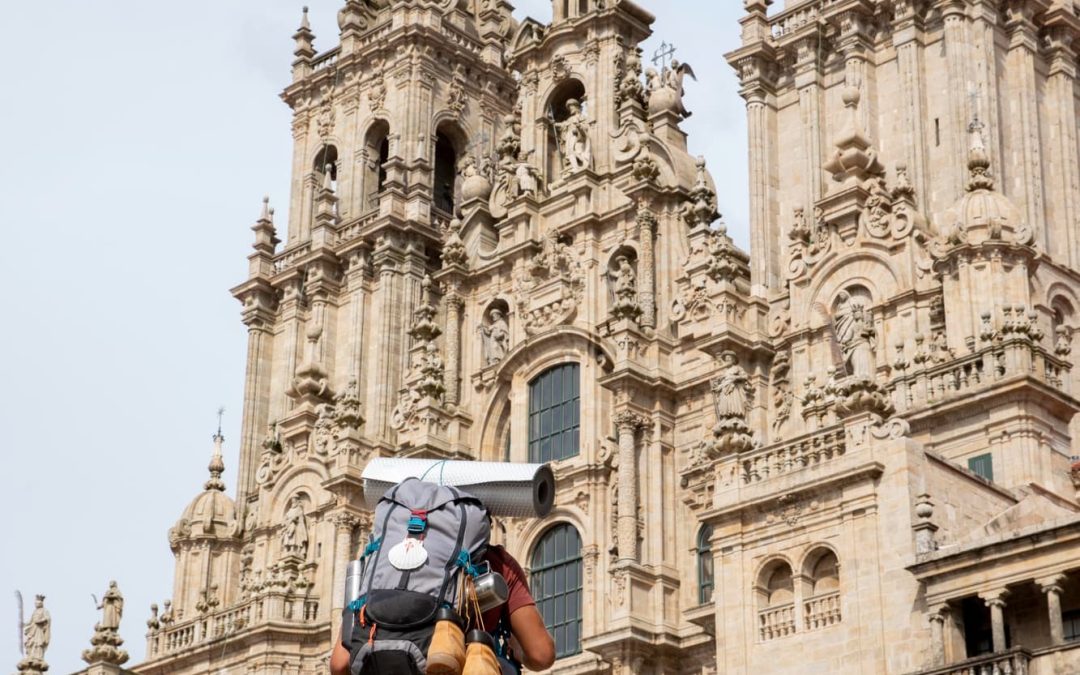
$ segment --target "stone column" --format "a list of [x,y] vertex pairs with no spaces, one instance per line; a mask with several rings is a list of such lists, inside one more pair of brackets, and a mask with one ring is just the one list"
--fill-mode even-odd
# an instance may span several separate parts
[[332,609],[330,616],[334,645],[339,640],[340,622],[337,620],[345,606],[345,583],[348,563],[356,558],[356,552],[350,550],[352,531],[360,521],[356,515],[346,512],[340,512],[329,517],[335,526],[335,542],[333,566],[332,595]]
[[459,401],[461,337],[461,313],[465,303],[454,287],[448,291],[445,297],[446,309],[446,366],[444,378],[445,394],[445,400],[448,405],[457,405]]
[[615,419],[618,431],[619,454],[617,479],[618,483],[617,520],[618,560],[636,562],[638,558],[637,551],[637,537],[638,519],[637,515],[638,497],[638,483],[636,437],[638,429],[644,426],[646,421],[641,415],[627,410],[617,414]]
[[[1051,170],[1047,172],[1049,187],[1051,208],[1046,221],[1049,231],[1045,236],[1055,244],[1054,259],[1075,266],[1080,265],[1080,242],[1072,224],[1076,222],[1078,207],[1076,195],[1080,189],[1080,166],[1077,154],[1077,130],[1075,124],[1076,109],[1074,95],[1077,72],[1077,53],[1070,30],[1061,26],[1051,28],[1047,36],[1050,63],[1047,84],[1047,111],[1050,116],[1048,146]],[[1066,252],[1058,252],[1063,245],[1069,246]]]
[[[1010,170],[1013,174],[1008,185],[1002,184],[999,189],[1011,196],[1025,214],[1027,223],[1032,227],[1044,222],[1044,199],[1043,194],[1041,145],[1039,137],[1038,78],[1035,65],[1039,49],[1038,31],[1034,20],[1035,4],[1022,0],[1011,0],[1008,5],[1006,27],[1010,39],[1006,62],[1006,72],[1010,81],[1010,96],[1013,119],[1012,130],[1012,159],[1007,161],[1008,169],[1000,163],[993,166],[1000,171]],[[1047,250],[1052,246],[1064,246],[1066,242],[1050,240],[1044,226],[1037,233]]]
[[1037,581],[1042,591],[1046,596],[1047,601],[1051,640],[1053,645],[1059,645],[1065,643],[1061,603],[1062,585],[1066,576],[1061,574]]
[[1007,650],[1005,627],[1004,610],[1006,604],[1005,599],[1009,592],[1003,589],[981,594],[979,595],[990,609],[991,615],[992,638],[993,652],[998,653]]
[[903,128],[911,130],[911,137],[907,142],[905,157],[910,179],[916,187],[916,203],[925,213],[928,209],[927,173],[925,163],[925,152],[926,144],[925,131],[926,117],[923,102],[924,91],[922,47],[920,40],[914,4],[908,1],[897,4],[893,40],[896,49],[902,95],[900,110]]
[[929,617],[931,634],[931,666],[943,666],[946,662],[944,627],[948,612],[948,605],[942,605],[931,609]]
[[640,243],[640,268],[638,272],[639,296],[639,302],[642,312],[639,322],[642,327],[655,328],[656,324],[656,300],[655,247],[654,235],[657,222],[655,216],[642,204],[638,210],[636,219],[638,227],[638,236]]
[[800,116],[803,135],[804,178],[806,186],[805,207],[811,213],[815,204],[824,194],[823,174],[822,165],[823,159],[821,135],[821,74],[818,66],[820,58],[821,38],[817,33],[798,40],[795,70],[795,85],[798,91]]
[[379,305],[372,315],[378,319],[373,329],[375,353],[371,354],[372,363],[377,364],[375,370],[368,375],[368,404],[371,417],[370,423],[373,438],[384,441],[390,438],[389,422],[391,411],[396,404],[398,378],[394,377],[399,368],[394,358],[404,338],[396,333],[395,328],[404,320],[395,309],[398,299],[398,267],[401,261],[388,251],[376,251],[374,262],[379,281],[375,295]]
[[948,155],[956,163],[948,175],[950,186],[945,193],[959,195],[963,194],[968,174],[966,163],[967,155],[966,150],[967,126],[971,121],[969,110],[968,40],[966,27],[965,3],[960,0],[949,0],[942,9],[944,20],[944,45],[946,56],[950,99],[949,107],[953,114],[952,128],[945,130],[948,139],[946,147],[952,148]]
[[[773,212],[773,199],[776,182],[773,174],[776,166],[775,130],[776,110],[771,101],[773,94],[769,61],[759,56],[752,56],[737,62],[741,86],[740,93],[746,103],[749,146],[749,172],[751,235],[751,279],[758,295],[764,288],[776,288],[781,271],[781,233],[777,230]],[[761,19],[765,26],[764,9],[761,9]]]
[[241,458],[238,473],[238,487],[237,504],[246,505],[247,495],[256,491],[255,474],[259,462],[260,448],[259,435],[265,427],[269,398],[266,392],[268,388],[267,378],[272,348],[272,335],[273,315],[267,308],[258,306],[258,297],[249,309],[244,309],[243,320],[248,328],[247,362],[245,372],[241,444]]

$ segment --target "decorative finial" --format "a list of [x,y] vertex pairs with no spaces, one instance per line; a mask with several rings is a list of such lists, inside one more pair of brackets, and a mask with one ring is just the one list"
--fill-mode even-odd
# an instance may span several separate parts
[[208,466],[208,470],[210,474],[210,478],[204,485],[204,489],[208,490],[225,491],[225,486],[221,478],[225,469],[222,452],[222,448],[224,440],[221,427],[225,409],[222,405],[217,411],[218,417],[218,426],[217,431],[213,437],[214,445],[213,455]]
[[262,208],[260,216],[260,220],[264,220],[265,221],[270,219],[270,214],[271,210],[269,204],[270,199],[269,195],[264,195],[262,202]]
[[333,182],[332,178],[333,164],[328,162],[324,166],[323,190],[333,191]]
[[308,30],[310,29],[309,14],[309,6],[303,6],[302,11],[302,19],[300,27],[301,29]]
[[983,190],[991,190],[995,187],[990,168],[990,159],[985,146],[982,133],[985,126],[976,114],[968,129],[971,136],[968,163],[970,177],[967,187],[968,191]]

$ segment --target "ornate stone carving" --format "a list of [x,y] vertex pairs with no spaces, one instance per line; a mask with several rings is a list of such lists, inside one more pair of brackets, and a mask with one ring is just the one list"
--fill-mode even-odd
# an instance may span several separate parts
[[677,60],[673,60],[670,67],[664,67],[659,73],[651,68],[646,72],[648,93],[648,108],[650,115],[668,112],[676,115],[680,118],[688,118],[691,114],[686,108],[683,101],[683,97],[685,93],[683,83],[685,76],[689,75],[692,79],[697,79],[691,67],[687,64],[681,63]]
[[574,314],[584,295],[585,277],[583,268],[572,248],[560,240],[557,231],[550,229],[545,234],[540,251],[528,262],[526,271],[518,276],[515,283],[515,301],[526,332],[532,335],[552,326],[567,322]]
[[696,162],[697,170],[697,176],[695,184],[690,193],[690,200],[683,205],[681,214],[684,221],[691,228],[702,226],[708,226],[720,217],[717,207],[717,200],[715,191],[710,187],[706,177],[706,163],[704,157],[699,157]]
[[465,86],[466,80],[462,64],[455,64],[450,84],[447,93],[447,107],[456,115],[461,116],[467,105],[467,95],[465,91]]
[[619,61],[617,69],[619,76],[616,80],[616,105],[620,106],[623,102],[634,101],[644,104],[645,88],[641,80],[642,70],[642,48],[635,47],[625,51],[625,58],[622,51],[616,55]]
[[443,247],[441,257],[444,267],[455,266],[466,267],[468,262],[466,248],[460,234],[462,226],[461,221],[455,218],[450,221]]
[[425,347],[425,351],[421,359],[421,364],[420,368],[421,378],[417,386],[417,391],[422,395],[439,401],[446,392],[445,381],[445,365],[439,351],[438,347],[434,341],[429,341]]
[[789,377],[791,364],[790,352],[786,350],[777,353],[774,358],[770,374],[770,382],[773,394],[773,406],[771,427],[774,440],[782,440],[784,428],[790,416],[794,396],[791,390]]
[[108,589],[102,599],[97,605],[97,609],[102,610],[102,620],[95,625],[90,648],[83,651],[82,656],[83,660],[90,664],[102,662],[119,666],[126,662],[129,657],[127,652],[121,648],[123,641],[119,636],[118,631],[123,612],[124,599],[115,581],[111,581]]
[[325,455],[330,452],[334,439],[334,432],[336,411],[332,405],[324,404],[318,407],[317,412],[318,416],[312,432],[312,445],[315,452],[321,455]]
[[832,249],[834,228],[824,220],[824,215],[821,209],[815,209],[813,224],[808,226],[803,207],[795,207],[793,214],[793,222],[788,231],[789,246],[788,253],[788,279],[797,279],[806,273]]
[[720,356],[721,375],[711,381],[711,389],[713,397],[716,422],[711,431],[711,437],[703,441],[702,449],[707,459],[714,459],[731,452],[742,452],[750,449],[755,445],[747,423],[747,417],[753,395],[753,391],[747,371],[739,364],[737,355],[731,351],[725,351]]

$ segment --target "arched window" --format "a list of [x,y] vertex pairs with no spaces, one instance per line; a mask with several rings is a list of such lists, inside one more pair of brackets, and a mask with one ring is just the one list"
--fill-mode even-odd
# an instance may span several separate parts
[[713,533],[713,526],[706,524],[700,528],[697,539],[697,548],[696,552],[698,583],[698,604],[703,605],[712,601],[715,584],[714,577],[714,561],[711,540]]
[[325,176],[325,172],[329,169],[332,186],[336,192],[336,184],[338,176],[337,164],[338,160],[338,152],[335,146],[331,145],[325,145],[317,154],[313,164],[313,169],[318,179],[317,186],[321,187]]
[[362,208],[373,209],[378,207],[379,195],[383,192],[387,176],[385,165],[388,161],[390,152],[389,126],[384,120],[377,120],[368,130],[365,136],[363,155],[365,163],[363,192],[365,200]]
[[785,637],[795,633],[794,579],[792,569],[788,563],[778,559],[762,570],[756,590],[758,598],[758,622],[759,638],[764,641]]
[[557,659],[580,652],[582,616],[582,572],[581,537],[572,525],[563,523],[555,526],[545,533],[534,548],[531,559],[531,589],[538,608],[548,629],[554,638]]
[[823,628],[839,623],[841,619],[841,608],[839,566],[836,554],[827,548],[809,556],[805,569],[809,579],[809,584],[803,586],[811,595],[803,600],[803,623],[807,631]]
[[452,141],[441,132],[436,134],[434,185],[434,203],[435,207],[447,213],[453,214],[455,200],[457,156]]
[[548,369],[529,384],[529,462],[544,463],[568,458],[579,454],[580,414],[580,369],[577,363],[567,363]]

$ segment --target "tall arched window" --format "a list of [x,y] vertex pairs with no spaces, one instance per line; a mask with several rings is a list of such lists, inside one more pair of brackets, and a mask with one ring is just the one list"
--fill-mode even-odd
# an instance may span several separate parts
[[579,432],[580,397],[579,390],[580,368],[575,362],[552,367],[532,381],[529,386],[529,462],[544,463],[568,458],[579,454]]
[[531,558],[531,589],[538,608],[548,629],[554,638],[557,659],[580,652],[582,616],[582,548],[580,535],[572,525],[561,523],[546,532],[537,543]]
[[810,556],[806,569],[809,573],[810,585],[809,589],[811,596],[803,600],[803,623],[807,630],[823,628],[837,624],[842,620],[841,609],[839,566],[835,553],[830,550],[822,550]]
[[711,541],[713,534],[713,526],[706,524],[700,528],[698,535],[696,556],[697,560],[698,588],[698,604],[703,605],[712,601],[715,584],[714,577],[714,562]]
[[363,205],[364,210],[377,208],[379,204],[379,196],[383,191],[387,177],[385,164],[389,161],[390,146],[389,135],[390,129],[388,124],[382,120],[377,120],[368,130],[365,135],[363,154],[365,160],[363,193],[365,201]]
[[434,203],[435,207],[447,213],[453,213],[455,200],[457,164],[457,156],[452,141],[441,132],[436,134],[435,157],[434,186]]
[[317,177],[317,187],[323,186],[323,179],[327,170],[329,170],[332,186],[336,191],[336,185],[338,177],[337,173],[338,152],[335,146],[331,145],[326,145],[317,154],[314,161],[313,169]]

